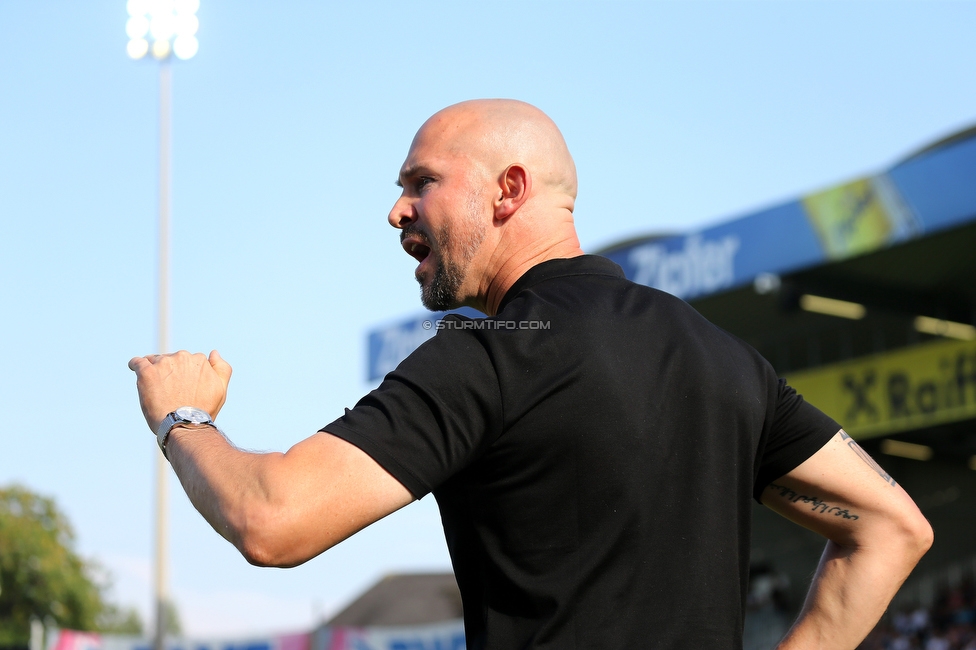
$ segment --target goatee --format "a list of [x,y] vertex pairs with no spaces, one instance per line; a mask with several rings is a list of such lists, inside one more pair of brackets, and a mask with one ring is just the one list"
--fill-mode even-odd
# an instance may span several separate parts
[[444,311],[459,307],[458,296],[464,277],[463,272],[457,264],[449,260],[441,259],[435,268],[433,277],[426,285],[418,274],[417,279],[421,286],[421,301],[425,308],[432,311]]

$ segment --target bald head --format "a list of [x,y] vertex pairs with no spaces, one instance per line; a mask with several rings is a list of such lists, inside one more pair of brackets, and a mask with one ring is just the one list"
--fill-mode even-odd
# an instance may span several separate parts
[[390,224],[401,230],[401,246],[420,263],[414,274],[421,285],[422,302],[431,309],[445,309],[465,304],[492,314],[508,287],[530,267],[548,259],[571,257],[581,254],[572,219],[577,189],[576,167],[558,127],[542,111],[521,101],[492,99],[468,101],[445,108],[428,119],[417,133],[399,173],[398,184],[404,189],[389,215]]
[[575,200],[577,192],[577,180],[575,164],[561,133],[555,123],[538,108],[521,101],[504,99],[482,99],[467,101],[447,107],[432,116],[421,128],[414,141],[415,146],[421,141],[428,143],[436,142],[454,155],[483,166],[490,174],[499,174],[511,164],[523,164],[533,176],[536,192],[556,192]]

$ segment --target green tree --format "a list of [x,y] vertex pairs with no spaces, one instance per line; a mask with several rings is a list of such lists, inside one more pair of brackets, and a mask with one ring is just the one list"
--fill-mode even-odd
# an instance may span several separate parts
[[141,636],[145,630],[139,613],[133,608],[122,608],[109,604],[104,607],[97,620],[97,631],[105,633]]
[[167,601],[165,605],[165,612],[163,624],[167,636],[181,636],[183,632],[180,616],[175,604],[171,601]]
[[141,633],[141,622],[134,610],[122,610],[107,603],[103,595],[108,582],[99,566],[82,558],[74,551],[74,533],[69,522],[52,499],[35,494],[22,486],[13,485],[0,489],[0,645],[23,645],[29,641],[30,619],[36,618],[59,627],[81,630]]

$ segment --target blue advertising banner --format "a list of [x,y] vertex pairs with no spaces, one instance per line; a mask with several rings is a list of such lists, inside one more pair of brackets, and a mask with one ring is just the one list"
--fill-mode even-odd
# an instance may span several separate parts
[[[283,634],[233,639],[205,639],[167,638],[165,644],[166,650],[311,650],[312,635],[309,631],[300,633]],[[136,636],[89,633],[66,629],[54,631],[47,645],[48,650],[152,650],[153,640]]]
[[407,356],[424,342],[435,335],[437,330],[437,323],[449,314],[455,313],[474,318],[484,317],[482,313],[469,307],[447,312],[429,312],[371,331],[367,336],[368,356],[367,375],[369,380],[379,379],[394,369]]
[[687,300],[736,287],[752,281],[760,272],[778,272],[788,265],[810,266],[823,260],[823,252],[800,204],[793,202],[690,234],[636,242],[626,247],[615,249],[603,254],[622,267],[627,277],[635,282],[657,288]]
[[922,154],[892,168],[889,175],[906,201],[918,216],[925,232],[932,232],[952,227],[976,219],[976,135],[928,154]]

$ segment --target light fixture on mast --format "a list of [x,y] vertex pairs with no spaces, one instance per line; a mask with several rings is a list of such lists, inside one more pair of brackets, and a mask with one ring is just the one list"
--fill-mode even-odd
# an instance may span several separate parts
[[158,60],[163,61],[173,55],[182,60],[191,59],[197,52],[199,46],[196,35],[199,26],[199,21],[196,15],[199,5],[199,0],[128,0],[127,7],[129,18],[126,24],[126,32],[130,39],[127,46],[128,55],[134,59],[140,59],[149,55]]
[[[171,59],[173,55],[182,60],[191,59],[198,51],[197,31],[200,25],[196,13],[199,8],[199,0],[128,0],[126,30],[128,36],[127,53],[133,59],[141,59],[149,55],[159,62],[159,181],[158,191],[159,207],[158,218],[159,230],[158,353],[167,353],[169,346],[169,263],[171,171]],[[156,514],[154,599],[155,603],[155,624],[153,650],[164,650],[167,617],[169,609],[168,582],[168,566],[167,479],[169,466],[161,453],[156,455]]]

